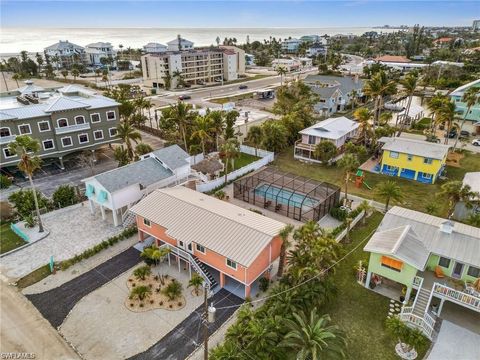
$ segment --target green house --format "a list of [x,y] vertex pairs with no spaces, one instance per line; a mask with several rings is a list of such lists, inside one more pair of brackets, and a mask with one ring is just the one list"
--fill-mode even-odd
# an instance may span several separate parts
[[400,207],[394,207],[387,212],[378,229],[363,249],[370,253],[370,257],[365,285],[384,295],[405,301],[400,318],[421,328],[428,337],[432,336],[436,317],[441,316],[443,306],[446,301],[462,306],[468,311],[474,310],[480,318],[480,291],[474,287],[480,282],[480,229],[470,226]]

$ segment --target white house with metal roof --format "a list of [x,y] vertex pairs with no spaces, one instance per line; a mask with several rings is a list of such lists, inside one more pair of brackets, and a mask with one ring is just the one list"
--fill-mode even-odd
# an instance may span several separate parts
[[157,43],[151,42],[143,46],[143,49],[145,53],[149,53],[153,54],[158,53],[163,53],[167,51],[167,46],[159,43]]
[[167,41],[168,51],[179,51],[192,50],[194,45],[194,43],[188,40],[183,38],[179,35],[174,39],[168,42]]
[[359,124],[355,121],[349,119],[345,117],[336,117],[321,121],[307,128],[300,131],[301,139],[295,142],[294,153],[294,158],[307,161],[316,162],[320,162],[315,154],[316,146],[322,141],[330,141],[337,147],[339,155],[342,151],[343,147],[348,140],[356,137],[358,132]]
[[91,212],[95,215],[95,208],[99,207],[102,218],[106,220],[106,212],[112,212],[114,226],[125,225],[134,218],[128,216],[128,209],[135,204],[147,194],[158,188],[165,187],[185,181],[190,173],[190,156],[177,145],[172,145],[143,156],[139,161],[82,180],[85,184]]
[[169,248],[177,266],[192,269],[202,276],[212,290],[217,284],[244,298],[251,295],[262,276],[269,276],[274,261],[280,256],[281,240],[278,233],[285,225],[278,221],[205,194],[180,186],[155,190],[130,209],[136,215],[140,239],[153,238],[158,246]]
[[87,60],[85,48],[70,42],[68,40],[64,41],[60,41],[52,45],[45,48],[44,53],[50,57],[52,62],[56,65],[57,68],[63,67],[68,68],[74,63],[78,61],[80,63],[85,63]]
[[[404,305],[400,315],[401,319],[419,327],[428,337],[432,338],[436,319],[442,315],[443,304],[447,301],[460,306],[459,310],[465,312],[465,316],[480,317],[480,228],[471,226],[401,207],[393,207],[386,214],[375,233],[363,249],[370,253],[365,285],[375,291],[394,299],[404,301]],[[411,301],[412,292],[417,292]]]
[[102,58],[109,58],[114,59],[116,55],[116,51],[113,49],[113,45],[108,42],[95,42],[97,43],[92,43],[85,46],[85,50],[89,65],[98,67],[103,65],[101,61]]

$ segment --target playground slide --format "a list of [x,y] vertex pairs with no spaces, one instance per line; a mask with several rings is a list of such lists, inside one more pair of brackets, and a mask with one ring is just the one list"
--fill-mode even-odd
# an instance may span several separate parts
[[364,181],[362,182],[365,187],[370,190],[372,190],[372,188]]

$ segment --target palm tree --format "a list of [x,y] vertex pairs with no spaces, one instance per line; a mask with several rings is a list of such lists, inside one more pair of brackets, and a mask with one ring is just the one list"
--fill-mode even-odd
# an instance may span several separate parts
[[257,150],[260,145],[262,142],[263,135],[262,128],[259,126],[255,125],[250,127],[248,131],[247,138],[248,142],[252,144],[255,148],[255,156],[257,156]]
[[385,96],[389,95],[393,95],[396,91],[396,83],[393,81],[388,79],[387,74],[382,70],[374,75],[371,79],[367,80],[364,86],[363,91],[364,94],[370,97],[374,100],[374,128],[379,119],[381,108],[383,105],[383,100]]
[[438,115],[437,117],[439,122],[445,123],[446,127],[447,135],[444,142],[446,144],[448,144],[448,139],[449,141],[448,135],[449,135],[452,128],[453,127],[457,125],[454,123],[456,106],[455,105],[452,101],[445,101],[441,107],[438,111]]
[[187,141],[187,128],[192,121],[194,114],[190,111],[193,109],[192,105],[178,100],[177,104],[173,105],[170,109],[168,114],[169,118],[168,117],[167,121],[174,121],[177,125],[180,131],[184,144],[184,148],[186,152],[188,148]]
[[130,293],[129,299],[137,299],[141,301],[148,298],[151,295],[152,291],[149,286],[137,286],[132,289]]
[[15,73],[12,75],[12,79],[16,81],[17,87],[18,89],[19,87],[19,85],[18,80],[21,79],[21,75],[19,73]]
[[202,151],[204,155],[206,154],[205,145],[206,141],[211,139],[210,133],[214,130],[212,122],[208,115],[203,116],[198,114],[194,122],[194,130],[191,136],[191,140],[196,138],[200,140],[202,147]]
[[345,192],[345,205],[349,204],[348,203],[348,182],[349,184],[351,174],[357,170],[359,166],[360,165],[357,157],[353,154],[347,153],[337,162],[338,166],[343,169],[344,174]]
[[193,287],[194,289],[195,295],[198,296],[199,294],[199,290],[202,286],[204,282],[204,278],[199,275],[200,274],[194,273],[189,281],[188,286],[189,287]]
[[283,86],[283,76],[287,74],[287,69],[283,66],[277,66],[276,71],[279,76],[280,74],[281,80],[281,86]]
[[133,273],[135,277],[139,280],[145,280],[147,276],[148,276],[151,274],[151,270],[149,266],[142,266],[136,269],[135,269]]
[[98,77],[102,72],[100,69],[95,69],[95,82],[97,85],[97,79]]
[[55,62],[55,65],[57,69],[58,72],[59,68],[60,58],[58,55],[53,55],[51,59],[54,64]]
[[377,195],[385,200],[385,212],[389,211],[388,210],[389,204],[391,200],[399,202],[403,199],[403,195],[400,186],[394,181],[390,180],[386,181],[380,183],[376,186],[375,191]]
[[33,181],[33,175],[36,170],[40,169],[41,165],[41,159],[36,154],[40,149],[40,145],[38,141],[26,135],[18,135],[8,146],[9,153],[17,155],[20,159],[17,166],[29,179],[31,189],[33,194],[39,229],[39,232],[43,232],[44,230],[41,218],[37,194]]
[[357,209],[359,209],[362,211],[364,211],[364,214],[362,218],[362,223],[364,226],[366,222],[366,218],[370,212],[374,210],[374,207],[368,202],[370,201],[364,200],[358,205]]
[[163,290],[163,294],[165,294],[170,301],[174,300],[181,296],[182,292],[182,284],[176,280],[174,279],[173,281],[166,286]]
[[472,206],[472,199],[476,196],[480,196],[479,194],[472,191],[470,185],[463,185],[462,181],[449,181],[441,186],[441,191],[436,195],[441,196],[447,196],[449,204],[448,209],[448,213],[449,217],[453,214],[455,207],[458,202],[464,202],[467,208]]
[[436,130],[436,126],[439,122],[437,118],[439,116],[437,116],[441,108],[444,106],[445,102],[450,102],[449,98],[445,95],[438,93],[436,93],[427,103],[429,110],[430,108],[432,120],[431,129],[432,134],[435,134]]
[[238,142],[234,139],[229,139],[222,145],[221,150],[221,156],[224,158],[225,162],[224,177],[225,175],[225,184],[227,184],[228,167],[230,160],[238,156],[239,149],[238,148]]
[[293,225],[289,224],[280,230],[279,234],[278,234],[282,242],[280,251],[279,264],[277,273],[277,277],[280,278],[283,276],[284,269],[285,265],[286,256],[286,252],[289,246],[289,236],[291,232],[292,232],[294,228]]
[[79,70],[74,68],[74,69],[71,70],[71,74],[73,77],[75,83],[76,79],[80,74]]
[[117,135],[122,141],[126,146],[128,154],[130,160],[134,160],[134,152],[132,144],[132,141],[138,144],[138,141],[141,141],[141,134],[132,126],[130,122],[125,121],[120,123],[117,127]]
[[210,118],[211,122],[212,128],[215,133],[216,151],[219,151],[219,139],[225,128],[224,113],[221,111],[216,110],[209,113],[208,116]]
[[61,69],[61,74],[64,78],[65,81],[69,73],[68,70],[64,69],[62,71]]
[[183,75],[179,70],[175,70],[172,75],[173,78],[177,78],[177,89],[180,86],[184,85],[184,82]]
[[153,149],[149,144],[143,143],[138,143],[135,148],[135,154],[138,156],[144,155],[152,152],[153,150]]
[[[400,125],[400,128],[396,136],[400,136],[406,124],[407,119],[408,119],[412,101],[414,93],[418,83],[418,75],[415,71],[406,75],[404,79],[400,81],[404,89],[405,94],[408,95],[408,100],[406,108],[404,113],[405,115],[403,121]],[[397,115],[396,128],[398,123],[398,117]]]
[[350,94],[352,109],[353,110],[356,104],[358,93],[359,92],[355,89],[353,89],[350,93]]
[[283,341],[279,344],[296,352],[296,360],[312,360],[345,358],[346,341],[342,332],[336,325],[329,325],[331,320],[329,315],[319,316],[316,307],[309,312],[309,317],[302,312],[298,313],[293,313],[293,319],[284,319],[285,325],[289,332],[285,335]]
[[467,108],[464,114],[463,119],[456,137],[455,142],[453,147],[453,151],[455,150],[459,138],[464,125],[466,121],[467,117],[470,112],[472,107],[479,103],[480,93],[480,88],[472,87],[471,87],[465,91],[462,97],[462,102],[466,104]]
[[359,124],[359,129],[358,133],[360,138],[366,147],[368,139],[376,137],[373,130],[371,122],[372,114],[367,108],[360,108],[354,111],[353,117]]
[[146,259],[150,260],[156,264],[170,252],[170,249],[166,248],[160,248],[154,245],[153,246],[147,247],[142,251],[141,256],[142,257]]

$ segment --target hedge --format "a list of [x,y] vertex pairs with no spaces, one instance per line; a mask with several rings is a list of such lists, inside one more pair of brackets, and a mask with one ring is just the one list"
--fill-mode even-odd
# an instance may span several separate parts
[[[347,228],[347,225],[346,216],[345,219],[340,225],[333,229],[331,233],[334,237],[338,236],[341,232]],[[348,212],[348,217],[353,220],[354,219],[363,211],[359,208],[354,209],[356,210],[352,210],[349,214]]]
[[65,270],[84,259],[86,259],[115,244],[134,235],[137,231],[137,227],[135,225],[124,230],[116,236],[111,237],[92,247],[86,250],[80,254],[73,257],[64,261],[60,262],[60,266],[61,270]]

